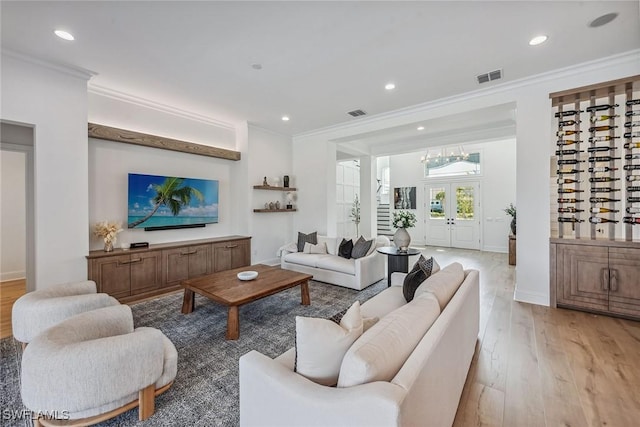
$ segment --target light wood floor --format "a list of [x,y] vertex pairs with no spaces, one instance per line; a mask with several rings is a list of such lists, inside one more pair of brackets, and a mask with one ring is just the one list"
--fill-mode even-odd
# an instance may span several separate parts
[[0,282],[0,338],[8,337],[12,335],[11,318],[11,312],[13,304],[16,300],[26,292],[26,282],[23,278],[18,280],[15,280]]
[[[426,248],[423,253],[434,256],[442,267],[456,260],[466,267],[480,270],[480,294],[481,300],[479,340],[453,427],[482,426],[524,427],[589,426],[630,427],[640,425],[640,322],[624,320],[574,311],[536,306],[513,301],[515,268],[508,265],[506,254],[450,249]],[[0,285],[1,313],[0,332],[2,337],[11,335],[10,319],[11,305],[24,291],[24,282],[20,283],[4,282]]]

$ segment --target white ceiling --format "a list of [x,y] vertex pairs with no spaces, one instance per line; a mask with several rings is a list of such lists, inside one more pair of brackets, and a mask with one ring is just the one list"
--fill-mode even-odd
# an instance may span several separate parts
[[[639,1],[487,1],[271,2],[153,1],[131,2],[61,2],[1,1],[1,47],[45,59],[89,69],[98,73],[90,83],[228,122],[244,121],[285,134],[295,134],[353,120],[346,112],[360,108],[372,115],[478,89],[475,75],[502,67],[505,82],[640,47],[640,24]],[[620,14],[611,24],[598,28],[588,28],[588,22],[610,11]],[[55,38],[53,29],[64,29],[76,35],[74,43]],[[534,48],[527,45],[530,37],[547,33],[550,41]],[[500,110],[494,121],[503,128],[504,111]],[[385,83],[396,82],[396,91],[384,91]],[[264,66],[259,72],[250,66],[256,62]],[[292,119],[285,123],[280,118],[285,113]]]

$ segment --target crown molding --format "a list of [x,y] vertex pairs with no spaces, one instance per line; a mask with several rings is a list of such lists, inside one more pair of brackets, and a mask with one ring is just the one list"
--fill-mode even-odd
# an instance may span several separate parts
[[0,48],[0,52],[2,56],[5,56],[52,70],[74,77],[86,80],[88,80],[99,73],[79,67],[71,65],[43,59],[32,56],[25,53],[10,49],[4,48]]
[[226,129],[232,131],[236,130],[236,124],[219,120],[200,114],[190,111],[181,109],[158,102],[99,85],[93,83],[89,83],[88,88],[89,93],[149,109],[172,115],[178,117]]
[[360,119],[355,122],[350,122],[333,125],[293,135],[293,140],[318,136],[334,132],[341,131],[374,123],[385,120],[393,119],[407,115],[424,112],[463,101],[468,101],[472,99],[498,94],[562,78],[574,76],[610,67],[614,67],[629,63],[640,64],[640,48],[618,54],[557,69],[489,87],[475,90],[387,112]]

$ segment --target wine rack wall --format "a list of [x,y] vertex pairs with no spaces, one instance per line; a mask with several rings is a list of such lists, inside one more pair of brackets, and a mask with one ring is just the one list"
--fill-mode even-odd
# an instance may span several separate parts
[[555,156],[551,158],[552,170],[552,213],[551,218],[552,236],[560,238],[599,239],[637,241],[640,237],[640,75],[606,83],[550,94],[554,111],[553,124]]

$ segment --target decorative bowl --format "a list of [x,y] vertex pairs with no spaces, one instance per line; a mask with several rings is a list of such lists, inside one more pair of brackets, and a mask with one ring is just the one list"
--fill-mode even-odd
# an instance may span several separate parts
[[258,271],[244,271],[238,273],[237,276],[239,280],[247,281],[255,279],[258,275]]

